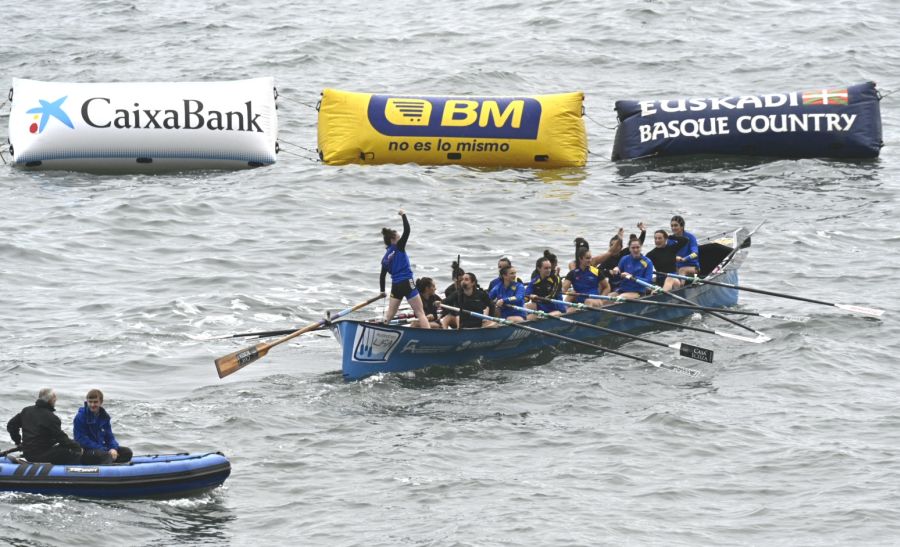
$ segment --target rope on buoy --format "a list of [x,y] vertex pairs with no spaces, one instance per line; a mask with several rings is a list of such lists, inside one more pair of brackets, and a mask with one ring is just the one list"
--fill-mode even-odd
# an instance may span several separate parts
[[617,129],[618,125],[614,126],[606,126],[602,124],[601,124],[585,113],[583,113],[583,116],[590,120],[595,124],[605,129],[609,130],[613,130]]
[[314,110],[318,110],[316,106],[305,102],[290,98],[288,96],[284,95],[279,95],[279,99],[299,104],[303,106],[305,106]]

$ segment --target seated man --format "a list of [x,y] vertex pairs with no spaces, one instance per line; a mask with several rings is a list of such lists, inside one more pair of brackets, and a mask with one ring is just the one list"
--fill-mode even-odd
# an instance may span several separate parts
[[82,456],[82,448],[62,431],[60,419],[55,415],[56,394],[52,388],[42,388],[35,404],[25,408],[8,422],[7,429],[13,442],[22,448],[24,457],[31,462],[48,462],[52,464],[79,464]]
[[111,429],[111,419],[106,410],[102,407],[103,399],[103,393],[98,389],[91,389],[87,394],[84,406],[80,408],[74,419],[74,438],[84,450],[81,462],[83,464],[99,464],[126,463],[131,460],[133,454],[130,448],[120,446]]

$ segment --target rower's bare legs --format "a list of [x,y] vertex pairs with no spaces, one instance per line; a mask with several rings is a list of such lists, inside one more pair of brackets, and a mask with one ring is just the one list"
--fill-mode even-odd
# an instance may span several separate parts
[[674,278],[670,276],[667,276],[663,285],[663,291],[669,291],[674,290],[680,288],[684,284],[681,280]]
[[[424,311],[424,306],[420,296],[416,295],[415,297],[407,299],[418,321],[420,328],[430,329],[430,324]],[[391,299],[391,305],[393,305],[393,299]],[[392,311],[396,312],[396,308]],[[399,306],[399,299],[398,301],[398,308]],[[393,315],[389,316],[393,318]]]
[[389,300],[388,306],[385,312],[384,321],[389,322],[393,319],[397,312],[401,303],[401,300],[391,296]]
[[456,329],[458,324],[456,316],[450,315],[446,315],[442,320],[442,324],[443,328],[448,329]]

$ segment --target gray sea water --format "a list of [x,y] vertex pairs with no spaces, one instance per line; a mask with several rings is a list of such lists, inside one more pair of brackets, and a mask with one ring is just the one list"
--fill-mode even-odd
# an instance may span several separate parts
[[[896,206],[900,173],[900,93],[882,100],[885,145],[880,160],[863,162],[710,159],[623,165],[611,163],[615,100],[764,93],[875,80],[884,93],[900,88],[900,15],[894,3],[780,0],[730,3],[626,0],[621,2],[207,2],[66,0],[6,3],[0,43],[0,76],[8,83],[14,77],[62,81],[191,81],[273,76],[281,94],[279,120],[284,151],[275,166],[248,171],[126,176],[24,171],[0,165],[0,413],[4,422],[49,385],[59,392],[58,414],[68,425],[89,387],[103,388],[119,441],[140,453],[220,450],[231,458],[234,473],[222,489],[177,501],[105,501],[0,493],[0,545],[893,545],[900,534],[900,431],[896,270],[900,229]],[[717,357],[699,382],[611,355],[569,352],[540,365],[528,361],[342,382],[338,346],[329,336],[304,335],[224,381],[217,378],[213,359],[242,347],[242,341],[202,341],[203,337],[304,325],[377,292],[381,226],[398,227],[397,208],[407,209],[413,229],[409,250],[415,271],[447,285],[451,260],[461,253],[465,266],[489,280],[497,257],[507,253],[525,271],[545,247],[567,257],[575,235],[601,243],[619,226],[663,227],[674,213],[686,216],[689,229],[700,236],[765,220],[742,270],[743,284],[825,300],[884,308],[881,321],[827,307],[743,292],[741,306],[748,310],[808,315],[805,325],[752,317],[746,322],[774,339],[752,346],[670,329],[653,336],[713,348]],[[584,169],[541,171],[403,165],[330,167],[315,163],[316,100],[324,87],[377,92],[495,95],[585,90],[591,160]],[[694,366],[658,348],[631,343],[622,347],[640,355]],[[691,322],[719,328],[716,318],[698,315]]]

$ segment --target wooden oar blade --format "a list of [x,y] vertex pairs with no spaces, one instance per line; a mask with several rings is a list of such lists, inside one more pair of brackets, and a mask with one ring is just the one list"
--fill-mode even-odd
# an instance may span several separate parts
[[269,344],[264,343],[253,346],[247,347],[225,356],[219,358],[215,360],[215,364],[219,378],[223,378],[254,362],[267,354],[269,348]]
[[684,343],[680,343],[679,352],[681,356],[709,363],[713,363],[714,354],[713,350],[699,347]]
[[873,316],[876,317],[880,317],[884,314],[884,310],[877,309],[860,306],[843,304],[833,304],[838,308],[856,313]]

